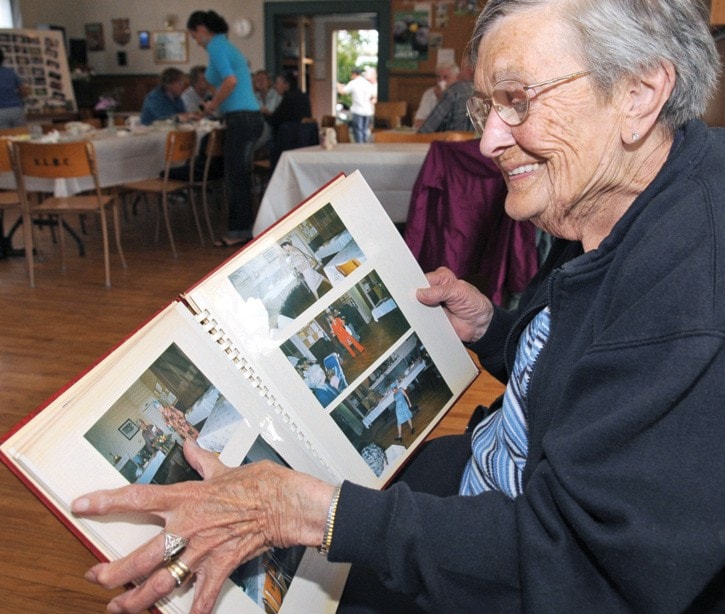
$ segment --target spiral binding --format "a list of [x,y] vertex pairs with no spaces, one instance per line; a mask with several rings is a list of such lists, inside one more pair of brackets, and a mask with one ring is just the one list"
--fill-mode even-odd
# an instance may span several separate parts
[[271,407],[276,414],[280,415],[285,424],[296,434],[305,447],[322,466],[328,474],[334,478],[335,474],[297,425],[257,374],[252,366],[233,344],[231,340],[207,309],[193,315],[196,320],[206,332],[210,334],[228,358],[241,373],[259,393]]

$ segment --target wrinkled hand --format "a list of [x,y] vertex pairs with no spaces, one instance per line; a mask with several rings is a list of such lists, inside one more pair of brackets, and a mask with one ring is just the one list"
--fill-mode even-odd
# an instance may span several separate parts
[[[225,467],[214,454],[203,450],[193,441],[187,440],[183,450],[187,459],[205,480],[162,486],[131,485],[114,490],[100,491],[83,496],[72,503],[72,511],[78,515],[95,516],[126,512],[150,513],[164,519],[166,530],[188,539],[188,544],[179,557],[196,575],[192,613],[211,612],[225,580],[238,565],[261,554],[272,546],[285,547],[296,545],[316,546],[322,542],[327,512],[335,488],[312,477],[266,461],[233,468]],[[138,578],[146,578],[143,583],[113,599],[109,605],[108,612],[134,612],[147,608],[176,588],[174,579],[163,565],[164,539],[162,533],[122,559],[96,565],[87,572],[86,579],[110,589],[127,584]]]
[[484,335],[493,316],[494,310],[492,302],[472,285],[457,278],[451,270],[443,266],[425,275],[431,287],[418,289],[417,297],[420,302],[429,306],[442,306],[460,339],[465,342],[475,342]]

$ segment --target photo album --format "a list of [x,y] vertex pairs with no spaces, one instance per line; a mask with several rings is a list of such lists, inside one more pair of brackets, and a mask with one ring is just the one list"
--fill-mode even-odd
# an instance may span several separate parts
[[[267,459],[336,484],[346,479],[371,488],[383,489],[479,373],[441,309],[419,304],[415,291],[428,283],[397,229],[359,172],[335,179],[177,298],[116,348],[5,436],[0,449],[0,458],[101,560],[119,559],[159,533],[162,527],[159,518],[128,514],[101,519],[76,518],[70,511],[70,501],[87,492],[133,484],[168,484],[201,478],[184,460],[181,444],[190,436],[230,467]],[[273,548],[236,569],[226,583],[214,612],[334,612],[345,581],[349,566],[330,563],[312,548]],[[195,586],[190,582],[156,605],[160,612],[189,612]]]

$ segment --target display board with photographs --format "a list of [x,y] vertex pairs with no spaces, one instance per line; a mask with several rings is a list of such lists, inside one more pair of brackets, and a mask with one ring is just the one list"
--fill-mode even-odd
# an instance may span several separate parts
[[65,111],[70,112],[78,111],[68,65],[67,54],[62,32],[53,30],[0,29],[0,47],[4,55],[3,66],[15,71],[31,91],[25,99],[25,110],[27,114],[39,114]]

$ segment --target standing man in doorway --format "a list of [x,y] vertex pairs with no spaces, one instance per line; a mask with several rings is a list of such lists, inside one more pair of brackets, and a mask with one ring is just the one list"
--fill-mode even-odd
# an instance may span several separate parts
[[362,70],[356,67],[351,70],[352,79],[346,84],[338,83],[337,89],[339,94],[350,94],[352,99],[351,109],[352,117],[351,125],[355,143],[364,143],[369,141],[374,112],[374,104],[376,100],[376,87],[362,75]]

